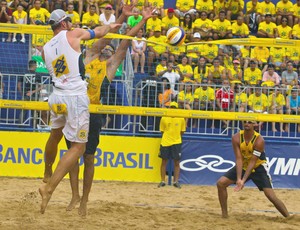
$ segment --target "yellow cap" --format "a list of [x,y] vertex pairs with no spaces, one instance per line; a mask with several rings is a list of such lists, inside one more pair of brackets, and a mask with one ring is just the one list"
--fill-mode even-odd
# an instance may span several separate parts
[[170,107],[173,107],[178,108],[178,103],[174,101],[170,103]]

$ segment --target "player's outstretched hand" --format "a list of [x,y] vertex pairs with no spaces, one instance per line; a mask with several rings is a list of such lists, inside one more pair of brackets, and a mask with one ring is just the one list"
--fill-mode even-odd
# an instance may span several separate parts
[[155,7],[149,6],[144,6],[142,12],[143,19],[147,20],[148,19],[153,16],[153,12],[157,9]]
[[110,30],[112,30],[116,28],[119,28],[123,25],[121,24],[113,23],[108,26],[110,26]]
[[124,5],[122,9],[122,13],[127,17],[132,16],[130,15],[134,15],[134,12],[133,14],[132,9],[136,6],[134,4],[126,5],[128,4]]
[[234,189],[235,192],[237,192],[243,189],[244,187],[244,182],[241,180],[237,180],[236,185],[236,187]]

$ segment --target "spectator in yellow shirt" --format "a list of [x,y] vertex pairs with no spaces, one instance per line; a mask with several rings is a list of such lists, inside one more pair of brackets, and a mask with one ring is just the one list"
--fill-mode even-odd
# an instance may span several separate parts
[[269,49],[267,47],[257,46],[252,49],[251,50],[251,58],[256,60],[258,63],[259,68],[262,68],[268,61],[270,54]]
[[226,1],[224,0],[217,0],[215,1],[214,2],[214,20],[219,18],[219,13],[222,11],[226,12],[226,6],[225,8]]
[[272,21],[275,22],[276,20],[275,13],[276,15],[276,10],[275,5],[270,1],[272,0],[265,0],[259,4],[259,8],[258,12],[260,15],[260,20],[259,22],[265,21],[265,17],[270,14],[271,16]]
[[205,78],[206,82],[210,79],[208,79],[209,73],[209,69],[207,65],[206,66],[206,61],[205,57],[201,56],[198,61],[197,66],[195,66],[194,71],[194,81],[197,83],[202,83],[202,82]]
[[274,38],[278,36],[278,33],[276,24],[272,22],[272,15],[270,14],[266,14],[265,17],[265,21],[261,22],[258,29],[257,36],[263,38]]
[[160,18],[164,17],[164,0],[145,0],[145,5],[147,4],[151,4],[151,6],[155,7],[157,11]]
[[193,89],[193,84],[190,82],[186,82],[184,85],[184,89],[178,93],[178,102],[179,108],[191,110],[193,107],[194,98]]
[[282,47],[271,47],[270,50],[270,62],[275,65],[275,68],[278,69],[283,70],[286,66],[286,49]]
[[293,61],[296,66],[299,65],[300,55],[300,47],[287,47],[286,50],[287,59]]
[[[300,20],[298,23],[293,26],[292,33],[292,38],[295,39],[299,40],[300,38]],[[300,0],[299,1],[300,3]]]
[[214,5],[212,0],[197,0],[196,6],[196,10],[199,12],[205,12],[208,16],[209,19],[212,20],[214,19]]
[[46,24],[46,22],[50,16],[50,14],[48,10],[44,8],[41,7],[41,2],[40,0],[36,0],[34,3],[34,8],[32,8],[29,12],[30,24],[38,25],[42,25]]
[[206,40],[207,38],[212,36],[212,32],[213,22],[209,19],[207,17],[207,12],[203,11],[201,12],[200,13],[200,18],[196,19],[193,25],[193,32],[199,32],[203,40]]
[[214,20],[213,23],[213,37],[215,40],[224,39],[228,38],[228,39],[232,38],[232,31],[231,24],[229,20],[225,19],[225,12],[223,11],[222,10],[219,14],[219,19]]
[[293,7],[293,3],[288,0],[280,0],[276,5],[276,15],[277,25],[278,25],[282,22],[282,18],[285,17],[288,19],[288,24],[291,28],[293,25]]
[[167,69],[167,58],[163,57],[162,57],[160,62],[156,67],[156,74],[159,78],[160,77],[164,74]]
[[234,88],[235,96],[235,103],[236,111],[241,112],[246,112],[247,110],[247,102],[248,98],[247,93],[245,93],[246,90],[242,88],[241,84],[236,84]]
[[163,19],[162,17],[162,34],[165,35],[168,29],[169,29],[175,26],[179,26],[179,20],[176,16],[175,18],[174,11],[174,9],[173,8],[169,8],[167,11],[167,17],[166,15]]
[[[168,59],[167,47],[163,45],[151,43],[148,43],[148,72],[151,71],[153,62],[155,59],[159,59],[158,60],[162,57],[164,57]],[[161,34],[161,26],[160,28],[159,26],[154,29],[154,35],[149,38],[148,41],[158,42],[161,43],[165,43],[166,39],[166,36],[162,35]]]
[[294,25],[298,24],[299,23],[300,13],[300,0],[297,0],[296,4],[293,5],[293,11],[294,21]]
[[245,23],[250,26],[250,18],[251,16],[254,20],[254,23],[257,24],[261,23],[260,22],[259,12],[260,2],[259,4],[258,0],[250,0],[252,1],[248,1],[246,5],[246,6]]
[[80,21],[80,17],[78,13],[74,10],[74,5],[73,3],[69,3],[67,7],[67,11],[66,12],[69,18],[71,18],[73,27],[75,28],[79,28],[81,23]]
[[257,69],[257,64],[255,60],[250,60],[250,67],[246,68],[244,71],[244,80],[245,84],[251,86],[260,85],[262,80],[262,73],[260,69],[258,67]]
[[249,35],[249,29],[247,25],[243,22],[243,18],[242,16],[238,16],[237,18],[237,22],[233,23],[232,26],[232,32],[233,38],[247,38]]
[[236,20],[238,16],[242,16],[243,17],[244,4],[244,0],[228,0],[225,5],[225,6],[227,10],[227,20],[231,21],[232,20]]
[[176,8],[175,12],[177,17],[179,18],[183,18],[185,14],[189,13],[190,14],[194,16],[196,12],[194,1],[188,0],[177,0],[176,3]]
[[282,17],[281,24],[282,25],[277,26],[278,36],[279,37],[285,39],[291,39],[292,37],[292,29],[288,24],[287,25],[288,21],[287,17]]
[[214,89],[208,86],[208,79],[203,79],[199,88],[196,89],[194,93],[194,109],[199,110],[205,110],[203,111],[211,110],[215,111],[215,93]]
[[153,36],[154,33],[154,29],[157,27],[162,25],[162,23],[161,19],[158,18],[159,12],[157,10],[153,13],[153,17],[149,19],[148,20],[146,26],[146,32],[148,36],[149,37]]
[[[12,15],[13,17],[13,22],[16,24],[27,24],[27,14],[24,10],[23,6],[19,4],[16,11],[14,11]],[[24,43],[26,42],[24,33],[21,33],[21,38],[20,42]],[[12,42],[17,42],[16,36],[16,32],[15,34],[14,32]]]
[[215,58],[213,61],[213,65],[209,68],[209,73],[208,78],[209,76],[209,81],[213,84],[217,85],[221,85],[224,79],[227,79],[226,72],[225,68],[222,66],[220,61],[219,58]]
[[184,56],[181,60],[181,64],[178,64],[177,66],[180,70],[182,73],[183,78],[184,76],[184,81],[188,81],[192,80],[193,74],[193,70],[191,66],[191,65],[188,64],[188,57]]
[[90,27],[95,26],[99,24],[99,16],[96,12],[96,7],[95,5],[91,5],[89,8],[89,12],[84,13],[82,19],[82,25]]
[[[218,45],[214,44],[203,44],[202,50],[201,54],[207,59],[207,63],[209,63],[211,65],[213,62],[214,58],[218,56],[219,50],[219,49]],[[212,41],[213,40],[211,36],[210,38],[209,36],[208,41]]]
[[[203,45],[201,44],[190,44],[189,46],[188,44],[186,48],[187,52],[187,56],[189,60],[189,64],[192,65],[193,62],[197,62],[199,57],[200,57],[201,53],[201,49]],[[196,32],[193,36],[193,42],[200,42],[201,38],[201,37],[200,33]]]
[[185,32],[186,35],[185,42],[188,42],[192,40],[193,26],[193,22],[191,14],[187,13],[186,15],[185,13],[183,20],[180,24],[181,28],[183,28]]

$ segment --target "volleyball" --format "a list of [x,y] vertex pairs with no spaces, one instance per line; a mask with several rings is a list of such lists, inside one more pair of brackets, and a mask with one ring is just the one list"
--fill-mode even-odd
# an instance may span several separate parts
[[168,30],[166,35],[167,39],[167,42],[171,45],[176,46],[180,45],[184,42],[186,35],[184,30],[180,27],[173,27]]

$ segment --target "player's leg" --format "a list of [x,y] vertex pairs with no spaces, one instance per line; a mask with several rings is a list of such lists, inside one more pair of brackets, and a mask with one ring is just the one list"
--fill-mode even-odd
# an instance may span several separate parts
[[161,177],[161,181],[159,185],[158,186],[158,187],[162,187],[166,185],[165,181],[167,166],[168,161],[169,157],[169,151],[170,153],[169,148],[170,150],[169,146],[165,147],[164,146],[160,146],[160,150],[159,157],[162,158],[161,166],[160,171]]
[[58,145],[63,135],[62,131],[63,127],[55,129],[51,129],[51,131],[50,136],[46,144],[45,150],[45,154],[44,158],[45,164],[44,175],[43,182],[47,183],[52,175],[52,166],[56,158]]
[[92,154],[84,154],[84,167],[83,186],[83,192],[81,200],[80,205],[78,212],[78,214],[82,216],[86,216],[87,212],[87,205],[89,194],[91,190],[93,180],[94,176],[94,155]]
[[70,170],[69,174],[70,178],[70,182],[72,193],[72,197],[70,202],[66,209],[68,211],[70,211],[75,208],[76,205],[80,202],[79,187],[79,177],[78,179],[79,173],[79,165],[78,161],[77,161],[73,168]]
[[41,210],[40,210],[42,214],[44,213],[52,194],[59,183],[63,178],[72,168],[78,160],[83,154],[85,150],[85,143],[77,143],[73,142],[70,149],[66,152],[59,162],[53,174],[47,183],[41,187],[40,187],[39,191],[42,198]]
[[277,197],[273,189],[271,188],[265,188],[263,189],[265,196],[266,194],[266,196],[273,204],[276,208],[284,217],[288,217],[289,215],[289,213],[286,207],[283,202],[279,199]]
[[228,206],[227,201],[228,197],[227,188],[228,186],[235,183],[236,179],[236,167],[234,167],[231,169],[226,173],[217,181],[217,185],[219,202],[221,207],[222,215],[223,218],[227,218],[228,216]]

